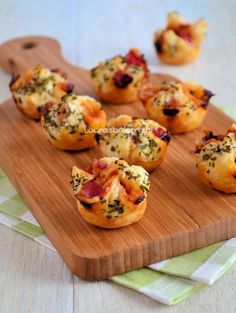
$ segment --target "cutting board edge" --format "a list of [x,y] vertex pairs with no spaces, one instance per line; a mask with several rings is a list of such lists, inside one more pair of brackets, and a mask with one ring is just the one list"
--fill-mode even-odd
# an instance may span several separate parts
[[[165,260],[171,257],[179,256],[208,246],[222,241],[230,239],[236,236],[236,215],[235,218],[229,219],[219,220],[218,223],[212,223],[200,228],[177,234],[172,239],[172,235],[164,238],[166,239],[152,240],[148,243],[149,248],[147,250],[144,244],[133,248],[102,256],[96,257],[85,257],[77,255],[74,255],[73,259],[74,259],[73,263],[70,267],[70,269],[76,276],[89,281],[97,281],[106,279],[114,275],[118,275],[130,271],[140,269],[154,263]],[[138,264],[133,265],[125,265],[125,256],[126,252],[130,253],[131,250],[130,260],[133,258],[132,253],[137,254],[141,253],[142,257],[136,258],[136,261],[146,259],[144,254],[153,255],[159,255],[161,251],[157,247],[164,246],[170,246],[174,247],[179,241],[180,251],[175,252],[171,251],[171,255],[156,257],[150,260],[150,258]],[[191,241],[194,240],[192,247],[190,242],[188,249],[184,243],[185,240]],[[155,247],[157,249],[151,251],[151,247]],[[102,267],[100,272],[97,267]],[[217,232],[213,233],[217,226]],[[112,272],[109,268],[113,268]],[[95,267],[97,271],[94,271]]]

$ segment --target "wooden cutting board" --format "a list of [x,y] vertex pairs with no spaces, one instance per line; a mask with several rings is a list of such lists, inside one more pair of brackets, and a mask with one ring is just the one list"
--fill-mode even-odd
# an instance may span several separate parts
[[[139,268],[158,261],[188,252],[231,237],[236,236],[236,196],[224,194],[213,190],[203,184],[198,175],[195,165],[194,155],[190,153],[194,148],[194,141],[203,135],[203,130],[207,128],[219,132],[225,132],[233,121],[211,104],[204,126],[190,134],[173,136],[166,158],[162,166],[151,174],[151,188],[148,199],[148,206],[144,217],[138,222],[128,227],[114,230],[101,229],[88,224],[83,221],[76,209],[76,203],[70,185],[70,168],[74,165],[85,168],[93,157],[99,157],[98,149],[92,149],[81,152],[67,152],[59,151],[48,143],[43,133],[39,123],[26,119],[17,109],[11,99],[0,105],[0,165],[8,176],[72,272],[82,278],[90,280],[97,280],[104,279],[112,275]],[[76,85],[76,91],[80,94],[94,95],[91,86],[89,74],[87,70],[73,66],[63,59],[58,42],[52,39],[44,37],[30,37],[13,40],[0,46],[0,64],[3,69],[9,72],[20,73],[37,63],[53,68],[60,68],[67,72],[69,80]],[[141,103],[137,102],[130,104],[118,105],[104,104],[104,108],[109,117],[122,113],[145,117],[145,113]],[[154,74],[151,78],[158,82],[172,78],[168,75]]]

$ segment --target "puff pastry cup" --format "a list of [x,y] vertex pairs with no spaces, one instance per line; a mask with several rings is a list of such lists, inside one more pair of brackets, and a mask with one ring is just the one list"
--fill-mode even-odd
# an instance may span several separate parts
[[147,202],[147,192],[149,189],[149,175],[141,166],[130,165],[124,160],[112,157],[106,157],[98,160],[93,160],[87,171],[74,167],[71,172],[73,189],[77,202],[77,207],[82,218],[89,223],[98,226],[105,228],[116,228],[129,225],[139,220],[143,215],[145,211]]
[[236,124],[233,124],[228,131],[226,135],[214,135],[212,131],[206,132],[205,137],[200,140],[196,142],[196,152],[198,156],[197,164],[197,168],[200,175],[202,179],[205,183],[213,188],[226,193],[236,193]]
[[134,118],[128,115],[120,115],[109,120],[107,124],[107,132],[103,133],[97,134],[96,138],[103,156],[106,156],[122,158],[130,163],[142,166],[149,172],[159,166],[163,160],[167,150],[168,144],[170,140],[170,134],[166,129],[156,122],[148,119]]
[[40,119],[40,115],[39,108],[47,103],[54,103],[60,100],[62,96],[73,91],[73,85],[69,83],[66,79],[66,75],[58,69],[54,70],[50,70],[47,68],[37,64],[34,68],[30,69],[26,72],[20,76],[13,76],[11,81],[9,85],[11,91],[15,102],[20,111],[24,113],[28,118],[35,119]]
[[91,70],[92,84],[95,91],[98,97],[103,100],[108,102],[117,103],[122,103],[131,102],[137,100],[137,92],[140,87],[146,80],[148,76],[147,62],[144,58],[139,49],[132,49],[124,56],[118,55],[100,64],[96,67]]
[[213,96],[213,93],[206,89],[202,86],[194,82],[166,82],[154,86],[150,84],[139,92],[139,97],[145,107],[148,117],[156,121],[165,127],[173,133],[185,133],[193,130],[199,127],[202,123],[206,115],[210,98]]
[[59,149],[66,150],[80,150],[92,147],[96,145],[95,134],[96,129],[105,127],[106,123],[106,115],[102,108],[101,104],[94,99],[88,96],[78,96],[74,94],[70,94],[62,97],[60,102],[53,104],[48,104],[41,108],[41,123],[44,129],[50,143]]
[[154,43],[156,50],[157,54],[162,62],[169,64],[182,64],[187,63],[195,59],[198,55],[200,51],[200,47],[202,42],[203,41],[207,31],[207,24],[204,19],[200,19],[196,22],[192,24],[188,23],[182,16],[175,12],[170,12],[168,15],[166,28],[163,30],[157,31],[154,36]]

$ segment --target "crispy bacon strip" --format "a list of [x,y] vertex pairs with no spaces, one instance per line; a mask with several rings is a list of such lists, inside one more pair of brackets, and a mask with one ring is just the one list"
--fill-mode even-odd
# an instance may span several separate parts
[[199,153],[202,147],[207,143],[211,141],[223,141],[225,136],[223,135],[213,135],[215,134],[211,131],[205,131],[205,135],[202,139],[198,140],[195,142],[196,148],[195,153]]
[[170,142],[171,137],[169,132],[167,131],[165,131],[161,128],[156,128],[154,129],[153,130],[153,134],[157,137],[158,137],[162,140],[168,143]]
[[98,196],[102,193],[103,189],[95,180],[89,180],[91,181],[87,181],[82,187],[78,195],[79,196],[87,198],[87,199],[92,198],[96,196]]
[[133,78],[129,73],[128,75],[125,71],[120,70],[116,71],[116,72],[114,76],[114,83],[117,87],[122,89],[127,87],[133,80]]
[[187,24],[182,24],[181,26],[180,24],[178,28],[174,30],[177,35],[182,38],[186,41],[190,42],[191,43],[193,39],[192,37],[191,30],[191,25]]

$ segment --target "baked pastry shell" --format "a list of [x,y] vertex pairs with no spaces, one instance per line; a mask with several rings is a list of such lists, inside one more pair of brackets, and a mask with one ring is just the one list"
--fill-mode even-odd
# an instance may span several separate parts
[[99,88],[96,81],[95,82],[96,78],[92,78],[92,81],[93,87],[98,98],[104,101],[110,103],[108,102],[119,104],[133,102],[137,100],[138,98],[138,89],[139,88],[135,87],[135,83],[134,81],[124,88],[120,88],[116,87],[114,83],[111,81],[107,82],[106,90],[105,91]]
[[65,129],[61,129],[60,131],[57,139],[52,138],[49,133],[45,128],[45,119],[43,115],[42,114],[41,120],[41,124],[44,129],[44,133],[45,133],[50,143],[57,148],[61,150],[82,150],[88,148],[94,147],[97,144],[95,139],[95,135],[96,129],[101,128],[105,127],[106,121],[106,116],[105,112],[101,110],[100,113],[100,121],[96,120],[96,128],[94,126],[94,132],[90,132],[81,134],[81,130],[79,129],[72,133]]
[[208,110],[202,107],[199,107],[195,110],[188,116],[186,116],[183,112],[179,112],[176,116],[172,117],[166,116],[163,112],[162,108],[154,108],[152,103],[152,99],[148,99],[144,104],[148,117],[156,121],[162,125],[169,130],[170,130],[170,132],[174,134],[178,134],[190,132],[200,127],[202,124],[205,118]]
[[98,226],[104,228],[115,228],[124,227],[136,222],[141,219],[146,209],[147,202],[146,197],[139,205],[129,203],[129,205],[125,205],[125,213],[117,218],[109,219],[107,219],[104,215],[103,209],[103,205],[100,203],[92,204],[94,205],[90,208],[86,208],[82,205],[80,201],[77,200],[77,207],[80,214],[85,221],[96,226]]

